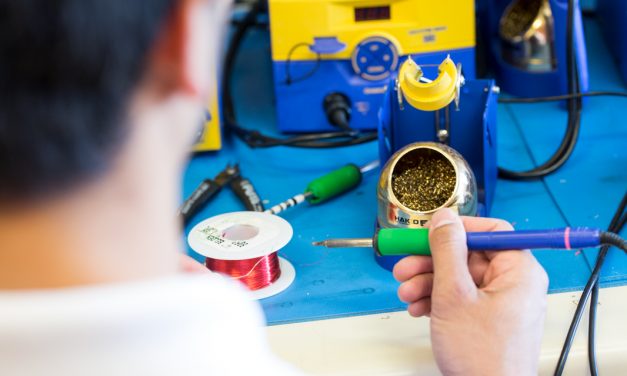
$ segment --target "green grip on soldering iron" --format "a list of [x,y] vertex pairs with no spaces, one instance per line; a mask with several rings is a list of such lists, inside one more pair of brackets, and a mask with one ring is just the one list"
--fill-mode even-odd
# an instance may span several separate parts
[[306,200],[311,204],[318,204],[348,191],[354,188],[360,184],[362,177],[359,167],[353,164],[349,164],[312,181],[307,187],[305,193],[312,193]]
[[429,243],[428,229],[392,228],[394,229],[380,229],[377,234],[375,239],[377,252],[384,256],[409,255],[422,255],[429,256],[431,255]]

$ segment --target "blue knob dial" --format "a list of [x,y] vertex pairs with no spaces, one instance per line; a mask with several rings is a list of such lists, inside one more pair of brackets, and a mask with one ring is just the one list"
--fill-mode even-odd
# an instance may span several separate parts
[[358,44],[353,52],[351,59],[352,66],[355,73],[364,79],[371,81],[383,80],[387,78],[398,68],[399,58],[398,52],[394,44],[390,41],[382,37],[371,37],[364,40]]

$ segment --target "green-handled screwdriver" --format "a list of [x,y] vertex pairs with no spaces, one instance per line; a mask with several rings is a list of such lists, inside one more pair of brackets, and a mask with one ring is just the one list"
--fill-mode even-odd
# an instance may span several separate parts
[[265,211],[266,213],[275,214],[282,212],[291,207],[296,206],[306,201],[314,205],[319,204],[348,191],[358,186],[362,179],[363,174],[375,169],[379,166],[379,161],[375,160],[361,167],[354,164],[349,164],[333,171],[310,182],[304,192],[296,195],[280,203]]

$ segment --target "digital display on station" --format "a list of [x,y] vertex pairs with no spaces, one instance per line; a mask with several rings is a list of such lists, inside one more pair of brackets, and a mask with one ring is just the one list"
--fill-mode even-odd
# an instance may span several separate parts
[[364,7],[355,8],[355,21],[358,22],[366,21],[383,20],[390,20],[390,5],[386,6]]

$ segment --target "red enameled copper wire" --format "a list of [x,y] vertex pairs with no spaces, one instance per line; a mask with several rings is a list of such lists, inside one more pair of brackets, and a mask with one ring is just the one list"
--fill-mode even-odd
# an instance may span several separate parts
[[206,266],[211,270],[218,273],[224,274],[240,281],[246,285],[252,291],[266,287],[273,283],[280,277],[281,273],[279,262],[278,253],[275,252],[267,256],[264,256],[251,259],[241,260],[222,260],[206,257]]

